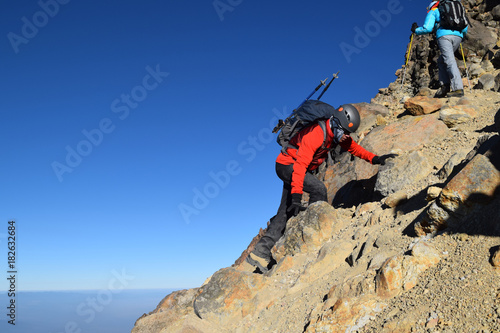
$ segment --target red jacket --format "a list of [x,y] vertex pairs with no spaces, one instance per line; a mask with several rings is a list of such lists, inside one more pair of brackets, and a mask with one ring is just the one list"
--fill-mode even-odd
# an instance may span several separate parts
[[[287,148],[287,154],[282,153],[277,157],[276,162],[285,165],[294,164],[292,179],[292,188],[291,193],[303,194],[303,184],[306,172],[315,169],[322,164],[331,148],[335,148],[337,144],[333,140],[334,136],[329,124],[329,120],[325,120],[326,124],[327,134],[326,141],[324,146],[328,148],[322,148],[324,139],[324,134],[322,128],[317,124],[313,125],[302,130],[290,140],[290,144],[299,149]],[[349,152],[353,155],[372,163],[372,159],[376,155],[366,150],[358,144],[349,136],[344,142],[340,143],[341,147]]]

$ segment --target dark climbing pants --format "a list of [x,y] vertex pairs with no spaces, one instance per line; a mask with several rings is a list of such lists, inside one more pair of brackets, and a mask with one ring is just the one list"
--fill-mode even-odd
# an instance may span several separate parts
[[[257,256],[268,259],[271,259],[271,249],[279,239],[283,236],[288,219],[293,215],[287,211],[291,204],[291,184],[293,169],[293,165],[283,165],[276,162],[276,172],[278,176],[283,182],[283,188],[281,202],[276,215],[272,218],[265,234],[256,245],[253,251]],[[303,191],[309,193],[309,204],[319,201],[327,201],[327,190],[322,181],[321,181],[308,171],[304,177]]]

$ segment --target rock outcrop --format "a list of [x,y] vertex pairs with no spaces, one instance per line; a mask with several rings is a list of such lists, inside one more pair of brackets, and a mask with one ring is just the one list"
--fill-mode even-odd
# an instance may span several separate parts
[[[437,199],[427,210],[422,221],[417,222],[415,229],[418,235],[437,232],[448,227],[465,227],[465,221],[470,221],[469,217],[478,213],[482,206],[490,204],[500,192],[500,165],[499,161],[500,145],[500,138],[497,134],[483,143],[479,142],[466,159],[471,160],[465,165],[445,186]],[[486,223],[482,220],[480,226],[470,224],[466,226],[467,232],[475,232],[474,228],[488,228],[490,233],[500,235],[500,226],[497,222],[500,215],[491,216],[493,223]]]
[[[320,167],[316,176],[327,185],[328,202],[317,202],[288,221],[284,236],[278,241],[272,251],[276,264],[265,274],[245,272],[239,266],[266,230],[261,230],[233,266],[220,269],[199,288],[178,291],[169,295],[152,311],[137,320],[132,333],[293,332],[494,332],[500,331],[500,116],[500,41],[498,33],[500,26],[500,4],[494,0],[465,0],[464,4],[473,24],[468,39],[463,45],[469,80],[465,79],[466,94],[464,98],[433,98],[438,82],[436,61],[439,51],[432,36],[421,36],[415,39],[405,84],[401,90],[402,69],[396,72],[397,80],[379,91],[370,103],[357,103],[364,123],[354,136],[361,145],[379,155],[393,153],[399,154],[383,166],[375,166],[358,159],[339,149]],[[466,79],[466,68],[460,65]]]

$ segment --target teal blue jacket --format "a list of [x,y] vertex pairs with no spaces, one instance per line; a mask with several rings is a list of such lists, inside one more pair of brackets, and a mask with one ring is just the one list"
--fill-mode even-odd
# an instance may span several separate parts
[[440,18],[440,14],[439,9],[435,8],[430,10],[425,19],[424,25],[422,27],[418,27],[414,32],[418,35],[422,35],[431,33],[435,31],[436,33],[436,37],[439,38],[446,35],[453,35],[458,36],[462,38],[464,37],[468,30],[468,26],[463,29],[462,31],[458,31],[445,29],[439,27]]

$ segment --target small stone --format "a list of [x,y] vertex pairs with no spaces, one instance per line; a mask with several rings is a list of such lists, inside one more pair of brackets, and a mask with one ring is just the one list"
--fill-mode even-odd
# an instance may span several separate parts
[[388,206],[392,208],[396,207],[404,203],[408,200],[408,195],[403,191],[398,191],[398,192],[391,194],[386,198],[385,203]]
[[442,190],[441,188],[433,186],[432,186],[428,188],[426,199],[427,201],[431,201],[437,198],[441,192]]
[[494,76],[491,74],[484,74],[482,75],[481,75],[478,81],[478,83],[474,88],[476,89],[491,90],[493,89],[495,85]]
[[387,125],[387,121],[386,118],[385,118],[381,115],[377,115],[376,121],[376,125],[379,126],[383,126]]
[[485,60],[481,63],[481,67],[487,72],[489,72],[494,71],[494,67],[490,60]]
[[500,249],[497,249],[493,255],[492,254],[491,262],[494,268],[500,268]]
[[438,322],[439,319],[437,318],[432,318],[434,319],[430,319],[426,324],[426,328],[433,328],[437,326]]
[[432,91],[428,88],[426,87],[424,87],[420,89],[417,95],[418,96],[430,96],[432,95]]

